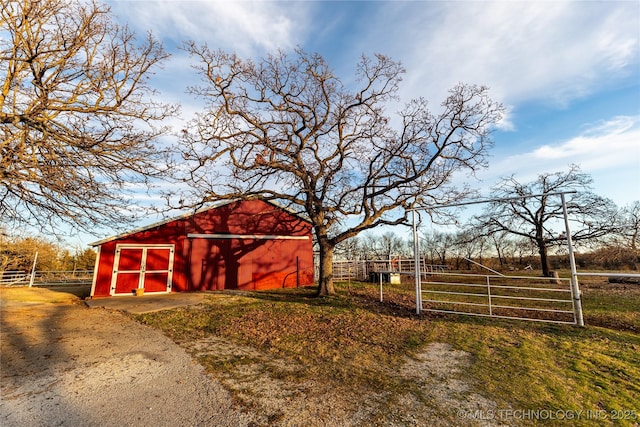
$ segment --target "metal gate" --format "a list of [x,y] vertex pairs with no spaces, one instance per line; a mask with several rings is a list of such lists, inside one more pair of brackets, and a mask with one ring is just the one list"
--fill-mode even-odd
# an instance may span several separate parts
[[445,273],[437,274],[422,274],[420,297],[420,311],[462,314],[477,316],[571,324],[577,324],[575,301],[572,297],[571,279],[547,278],[539,277]]
[[[560,196],[562,205],[571,272],[571,279],[521,277],[515,276],[485,275],[439,274],[438,277],[449,276],[449,280],[433,280],[432,276],[421,273],[419,262],[419,243],[416,218],[416,210],[412,209],[413,219],[413,247],[416,268],[414,270],[416,302],[416,312],[429,311],[491,317],[574,324],[584,326],[581,301],[581,293],[579,288],[572,240],[566,205],[565,195],[576,191],[567,191],[496,199],[475,201],[432,207],[435,209],[485,203],[495,201],[507,201],[542,196]],[[558,286],[551,286],[557,282]]]

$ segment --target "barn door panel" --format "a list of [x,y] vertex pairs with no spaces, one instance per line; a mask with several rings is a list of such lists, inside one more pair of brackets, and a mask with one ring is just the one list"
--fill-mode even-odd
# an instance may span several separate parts
[[131,245],[124,244],[116,246],[111,288],[110,295],[129,294],[135,289],[144,288],[146,292],[170,292],[173,269],[174,249],[173,245]]
[[170,291],[173,259],[173,248],[163,247],[165,248],[147,248],[146,252],[144,278],[143,279],[143,286],[146,292],[166,292]]
[[133,290],[139,287],[140,276],[140,272],[128,272],[124,273],[120,271],[116,278],[114,294],[121,294],[126,293],[131,294],[132,290]]
[[168,272],[160,273],[152,273],[146,272],[144,276],[144,283],[143,287],[146,293],[153,292],[165,292],[169,291],[168,286]]
[[116,294],[131,293],[132,289],[138,288],[140,284],[143,256],[143,248],[116,248],[116,257],[114,261],[114,270],[112,280],[112,286],[111,293]]

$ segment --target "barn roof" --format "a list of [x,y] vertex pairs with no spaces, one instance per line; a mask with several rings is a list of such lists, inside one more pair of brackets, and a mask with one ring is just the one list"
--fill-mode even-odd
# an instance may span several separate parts
[[[222,207],[232,203],[249,199],[233,199],[229,200],[223,200],[206,207],[174,217],[169,218],[125,232],[90,243],[88,244],[94,247],[115,240],[144,231],[155,228],[174,221],[191,217],[197,214]],[[264,201],[297,217],[306,222],[310,222],[308,218],[276,202],[268,200],[264,200]]]

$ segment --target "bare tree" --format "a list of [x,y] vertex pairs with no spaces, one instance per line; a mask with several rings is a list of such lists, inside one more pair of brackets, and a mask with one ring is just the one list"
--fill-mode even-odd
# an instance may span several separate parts
[[460,171],[472,172],[485,164],[485,155],[490,144],[488,138],[489,128],[501,118],[502,106],[488,99],[487,88],[460,84],[453,88],[438,114],[430,112],[424,99],[411,100],[400,112],[396,121],[387,116],[385,108],[395,97],[404,70],[400,64],[383,55],[362,58],[357,67],[356,90],[350,90],[334,74],[321,56],[297,50],[290,56],[282,52],[267,57],[258,63],[242,60],[237,56],[190,43],[185,47],[198,62],[204,85],[190,90],[208,101],[208,108],[183,132],[183,158],[195,161],[185,177],[195,191],[192,196],[181,194],[183,204],[248,196],[277,199],[305,214],[312,222],[320,257],[318,294],[333,294],[332,256],[337,244],[362,232],[381,225],[394,225],[407,223],[406,209],[414,207],[419,203],[434,204],[457,200],[464,192],[450,186],[453,173]]
[[622,208],[619,217],[619,235],[621,239],[621,243],[625,246],[638,254],[640,250],[640,201],[635,201]]
[[499,263],[500,268],[504,268],[507,261],[507,254],[510,248],[513,248],[513,241],[508,239],[508,233],[504,232],[497,232],[499,233],[494,233],[489,236],[490,242],[492,243],[497,255]]
[[148,80],[154,68],[168,56],[150,34],[140,43],[129,30],[112,22],[108,8],[89,2],[58,0],[0,0],[0,134],[0,216],[2,222],[36,226],[53,231],[62,223],[72,224],[86,230],[97,224],[116,225],[131,218],[124,208],[129,188],[160,172],[161,167],[166,165],[154,140],[168,130],[153,124],[177,112],[176,108],[154,101]]
[[456,233],[451,238],[451,243],[456,262],[455,269],[460,269],[460,264],[461,258],[465,260],[467,270],[470,270],[472,265],[472,258],[477,257],[479,263],[482,264],[483,260],[483,255],[484,249],[487,243],[486,236],[480,235],[473,229],[467,229]]
[[454,233],[435,231],[425,232],[422,236],[421,240],[423,241],[422,250],[429,255],[431,263],[445,265],[455,245],[455,237]]
[[382,234],[367,234],[365,237],[365,245],[370,258],[381,260],[389,260],[394,256],[399,256],[406,255],[409,247],[406,241],[392,232],[389,231]]
[[595,252],[597,256],[597,261],[607,267],[620,268],[625,265],[637,270],[640,263],[640,201],[635,201],[619,210],[617,218],[617,229],[606,242],[604,246]]
[[514,256],[513,261],[517,264],[519,268],[527,270],[533,268],[531,265],[537,251],[536,243],[531,240],[520,236],[516,236],[514,240],[512,241],[514,246]]
[[548,196],[547,193],[575,190],[576,194],[567,194],[567,211],[572,224],[572,239],[576,242],[588,242],[603,238],[616,229],[615,221],[616,209],[612,201],[596,195],[589,191],[592,180],[588,174],[581,173],[578,166],[571,164],[568,172],[541,173],[535,181],[523,184],[517,181],[514,176],[502,180],[494,189],[492,197],[503,198],[538,195],[538,196],[506,201],[491,202],[482,215],[474,217],[472,223],[488,235],[505,232],[528,239],[536,245],[540,259],[543,276],[552,275],[548,257],[548,247],[566,243],[566,237],[563,232],[564,228],[562,203],[559,196]]
[[367,259],[367,253],[366,244],[365,246],[357,236],[353,238],[349,239],[342,242],[336,246],[334,254],[342,259],[347,260],[363,260]]

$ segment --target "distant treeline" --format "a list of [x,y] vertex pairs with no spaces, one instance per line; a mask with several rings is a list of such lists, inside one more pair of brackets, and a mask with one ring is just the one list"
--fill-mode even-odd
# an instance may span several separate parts
[[96,253],[93,249],[79,249],[73,252],[43,238],[28,237],[24,238],[11,238],[0,235],[0,271],[28,271],[32,268],[35,254],[38,253],[36,269],[40,271],[69,271],[90,270],[94,268]]
[[[445,265],[454,270],[474,270],[481,269],[474,262],[499,271],[541,270],[540,261],[536,246],[526,239],[510,238],[503,236],[487,236],[471,239],[464,233],[430,232],[420,236],[420,256],[426,258],[428,263],[436,265]],[[640,251],[632,248],[617,239],[612,239],[608,242],[602,242],[596,247],[578,246],[575,253],[577,267],[584,270],[640,270]],[[380,235],[369,234],[350,240],[340,247],[336,253],[339,258],[356,260],[363,259],[392,259],[396,257],[413,257],[413,248],[411,239],[403,239],[391,231]],[[553,252],[549,257],[549,262],[552,269],[570,269],[567,244],[552,247]]]

